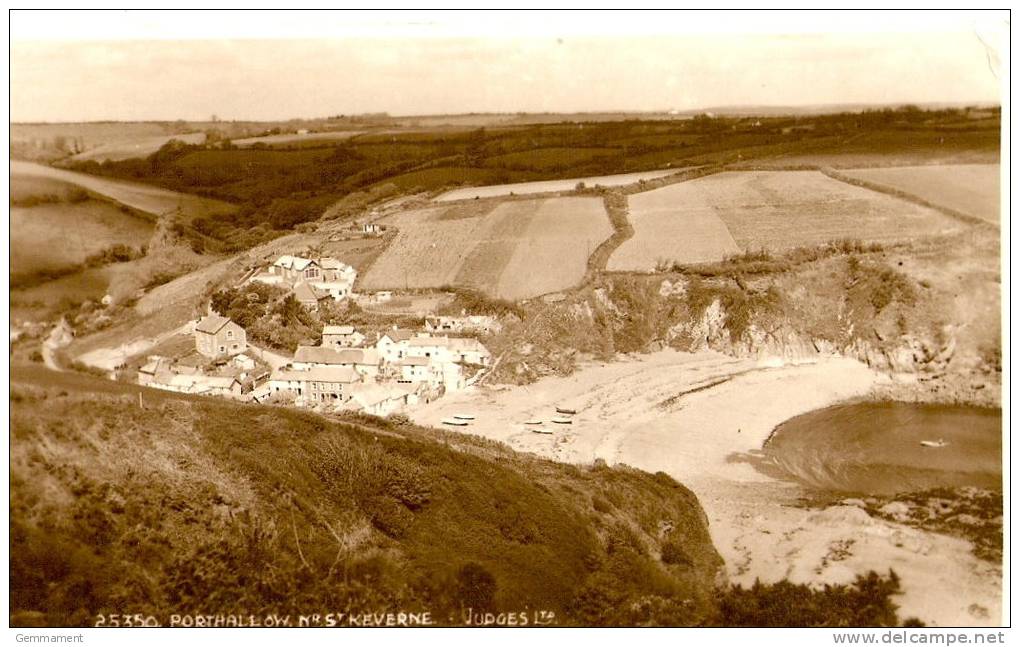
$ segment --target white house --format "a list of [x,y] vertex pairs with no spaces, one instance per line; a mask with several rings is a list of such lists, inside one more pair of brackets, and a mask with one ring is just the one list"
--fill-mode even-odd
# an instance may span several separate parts
[[454,338],[417,335],[408,340],[407,355],[411,357],[425,357],[444,363],[464,363],[484,366],[488,364],[491,359],[491,353],[475,338]]
[[[327,295],[338,301],[352,296],[354,283],[357,277],[357,271],[351,266],[331,257],[323,257],[315,259],[289,255],[282,255],[268,268],[268,272],[254,276],[251,280],[271,284],[288,284],[297,291],[299,284],[303,283],[311,288],[317,302],[322,295]],[[316,307],[309,296],[308,289],[304,289],[302,295],[306,307]]]
[[397,329],[393,329],[382,333],[376,343],[375,347],[386,362],[391,363],[398,361],[407,355],[408,343],[415,334],[413,331]]
[[343,401],[350,398],[348,394],[351,386],[361,381],[361,376],[350,367],[329,366],[327,367],[315,367],[304,370],[281,368],[274,370],[269,379],[270,389],[273,393],[288,391],[304,399],[324,402],[331,401]]
[[400,373],[400,380],[407,382],[415,382],[438,383],[440,379],[440,373],[429,359],[421,357],[407,357],[395,363],[395,367],[399,369]]

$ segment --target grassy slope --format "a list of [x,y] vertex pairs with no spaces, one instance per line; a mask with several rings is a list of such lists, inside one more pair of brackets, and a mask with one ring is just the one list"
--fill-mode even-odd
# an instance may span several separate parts
[[[11,604],[13,624],[83,625],[100,612],[147,613],[163,618],[174,612],[306,613],[323,610],[431,610],[441,623],[456,617],[461,607],[554,610],[560,623],[691,623],[703,620],[719,559],[709,540],[703,513],[692,493],[667,477],[623,468],[578,468],[531,458],[479,439],[366,418],[338,421],[295,411],[184,397],[30,367],[15,367],[11,427]],[[668,543],[669,566],[658,558]],[[485,586],[485,572],[493,577],[495,588]],[[144,392],[145,408],[139,408],[137,392]]]

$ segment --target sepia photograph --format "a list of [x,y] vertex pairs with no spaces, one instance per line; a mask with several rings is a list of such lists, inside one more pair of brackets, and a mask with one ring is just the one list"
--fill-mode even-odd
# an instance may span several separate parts
[[[414,636],[473,640],[461,629],[629,628],[638,640],[760,640],[763,645],[874,643],[1002,644],[1009,635],[1009,11],[350,10],[12,10],[9,14],[9,635],[12,642],[102,644],[235,639],[275,645],[291,628],[315,644],[338,644],[330,628],[415,628]],[[486,631],[507,643],[532,634]],[[571,633],[540,631],[541,640],[571,640]],[[344,633],[366,643],[387,632]]]

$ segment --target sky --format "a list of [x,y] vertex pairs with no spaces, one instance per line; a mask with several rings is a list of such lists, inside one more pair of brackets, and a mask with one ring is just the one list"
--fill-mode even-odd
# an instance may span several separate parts
[[[840,28],[839,22],[736,21],[713,14],[682,22],[673,14],[637,23],[626,16],[574,14],[536,26],[517,13],[502,21],[475,14],[380,20],[376,13],[361,20],[338,20],[336,14],[266,16],[254,30],[218,29],[214,15],[192,32],[157,27],[152,15],[127,15],[125,30],[113,29],[126,14],[67,16],[67,31],[51,16],[44,22],[12,16],[11,67],[11,121],[43,121],[219,119],[269,120],[376,112],[405,115],[481,112],[564,112],[685,110],[737,105],[812,105],[858,103],[999,102],[1001,53],[975,21],[944,20],[918,30],[912,21],[859,21],[853,29]],[[88,29],[90,19],[102,28]]]

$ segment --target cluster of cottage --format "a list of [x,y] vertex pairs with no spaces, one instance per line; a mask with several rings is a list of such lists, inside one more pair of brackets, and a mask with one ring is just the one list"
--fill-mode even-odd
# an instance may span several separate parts
[[274,369],[267,383],[256,389],[252,396],[261,401],[278,394],[292,396],[298,404],[328,405],[338,409],[354,409],[378,415],[386,415],[423,401],[427,402],[447,392],[465,388],[491,361],[491,354],[477,339],[436,336],[426,332],[397,329],[381,332],[372,343],[361,333],[350,326],[325,326],[321,346],[299,346],[290,364]]
[[[186,366],[154,355],[139,371],[138,383],[166,390],[253,399],[259,403],[275,397],[293,398],[296,404],[358,410],[382,416],[468,386],[491,362],[490,352],[474,337],[452,337],[447,333],[491,333],[498,330],[498,323],[493,317],[466,315],[459,317],[428,317],[421,332],[394,328],[374,335],[372,339],[351,326],[324,326],[320,346],[299,346],[292,360],[267,374],[259,374],[254,360],[244,353],[248,348],[245,329],[225,317],[210,314],[194,325],[195,350],[218,367],[214,375],[206,375],[201,367]],[[323,298],[343,299],[351,297],[356,270],[334,259],[282,256],[265,271],[249,280],[288,285],[300,303],[313,311]]]

